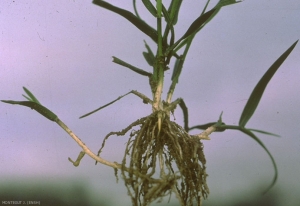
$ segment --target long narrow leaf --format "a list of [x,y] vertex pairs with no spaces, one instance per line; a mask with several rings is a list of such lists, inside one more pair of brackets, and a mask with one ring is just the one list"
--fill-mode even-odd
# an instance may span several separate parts
[[202,15],[199,16],[190,26],[186,32],[180,39],[184,39],[188,37],[188,36],[192,34],[200,28],[210,17],[215,11],[215,9],[211,9],[211,10],[207,12]]
[[268,135],[277,136],[275,137],[279,137],[281,136],[273,133],[272,133],[260,130],[255,129],[251,129],[247,128],[251,131],[256,132]]
[[254,113],[259,103],[264,91],[268,84],[271,79],[277,70],[285,60],[292,51],[296,45],[298,41],[298,39],[294,44],[283,53],[273,64],[267,71],[263,76],[255,87],[249,98],[243,111],[240,118],[239,123],[240,126],[244,127]]
[[269,151],[261,141],[259,138],[258,138],[249,130],[241,127],[240,130],[242,132],[253,138],[267,153],[269,156],[272,162],[275,172],[272,183],[271,184],[264,192],[265,193],[269,191],[275,184],[277,180],[278,176],[278,171],[276,163],[273,157]]
[[45,107],[40,104],[37,103],[32,101],[19,101],[5,100],[1,100],[2,102],[10,104],[16,104],[28,107],[35,110],[42,115],[48,119],[52,121],[56,121],[57,119],[57,115],[56,115],[51,111]]
[[141,19],[138,13],[136,5],[136,0],[133,0],[133,6],[135,14],[139,19]]
[[98,108],[86,114],[79,117],[79,118],[83,118],[92,114],[110,105],[114,103],[127,95],[131,93],[132,92],[129,92],[125,94],[121,96],[120,96],[116,99]]
[[121,65],[128,68],[137,73],[141,75],[151,77],[152,75],[152,74],[143,70],[133,66],[121,60],[116,57],[113,56],[113,62],[117,64]]
[[155,61],[155,57],[150,47],[146,42],[147,41],[144,41],[146,49],[147,49],[147,52],[143,52],[143,55],[145,59],[150,66],[153,66]]
[[128,11],[112,5],[102,0],[94,0],[93,3],[99,6],[116,13],[122,16],[132,23],[133,24],[140,30],[147,35],[154,41],[157,42],[158,38],[158,36],[157,31],[150,26],[146,23],[140,19],[132,13]]
[[171,19],[167,10],[164,5],[165,4],[162,4],[162,8],[163,16],[164,17],[166,22],[168,22],[166,23],[170,25],[169,26],[173,28],[173,24],[171,23]]
[[153,5],[150,0],[142,0],[142,1],[144,5],[151,14],[155,17],[157,17],[157,11],[155,7]]
[[181,74],[182,69],[183,65],[183,61],[182,58],[178,58],[180,59],[176,59],[176,60],[173,71],[171,79],[173,81],[175,81],[175,83],[178,83],[180,74]]
[[167,42],[169,32],[171,29],[170,45],[174,44],[175,34],[174,28],[172,22],[172,21],[167,10],[163,4],[162,6],[162,10],[164,17],[164,18],[167,23],[167,25],[163,36],[164,40],[164,42]]
[[[167,43],[169,38],[169,46],[170,45],[174,45],[175,37],[175,33],[172,21],[167,10],[163,4],[162,6],[162,10],[164,17],[164,18],[167,23],[164,33],[163,38],[164,46],[165,48],[167,46],[166,41]],[[173,54],[175,57],[176,55],[171,53],[167,56],[166,63],[167,64],[169,64],[170,60]],[[170,37],[169,37],[170,31],[171,33]]]
[[227,6],[233,4],[239,3],[243,1],[231,0],[220,0],[216,6],[218,7],[222,7]]
[[[214,11],[204,23],[195,31],[187,38],[183,39],[180,39],[180,41],[177,41],[171,48],[167,50],[166,54],[167,54],[174,49],[173,53],[174,52],[176,52],[180,49],[185,45],[186,45],[189,40],[187,39],[189,38],[193,38],[193,36],[197,33],[208,23],[216,16],[223,6],[226,6],[232,4],[239,3],[242,1],[228,0],[220,0],[217,5],[213,8]],[[201,13],[200,18],[203,14],[204,15],[210,1],[211,0],[208,0],[206,3],[206,4]]]
[[33,100],[25,95],[23,94],[21,95],[29,101],[33,102]]
[[172,24],[175,25],[176,25],[178,19],[178,15],[182,1],[183,0],[172,0],[172,1],[168,9],[168,11],[170,18]]
[[41,104],[33,94],[25,87],[23,87],[23,89],[29,97],[29,99],[27,96],[23,95],[25,98],[31,101],[35,102],[39,104]]
[[204,14],[199,16],[190,26],[183,36],[179,39],[172,45],[167,49],[164,55],[168,56],[171,51],[183,40],[187,38],[191,35],[198,31],[207,21],[208,20],[209,20],[211,16],[215,14],[216,8],[215,10],[214,8],[209,11],[205,13]]
[[202,16],[205,12],[210,2],[210,0],[207,0],[207,1],[201,13]]

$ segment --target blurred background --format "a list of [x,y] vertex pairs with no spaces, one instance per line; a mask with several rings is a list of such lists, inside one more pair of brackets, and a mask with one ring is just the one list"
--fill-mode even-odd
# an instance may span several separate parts
[[[89,1],[67,0],[38,1],[28,0],[18,1],[0,0],[0,100],[24,100],[22,86],[27,87],[43,104],[54,112],[96,153],[100,147],[104,136],[111,131],[119,131],[137,119],[147,115],[151,112],[151,106],[143,104],[135,95],[128,96],[101,111],[81,120],[78,117],[97,108],[134,89],[150,97],[151,93],[148,83],[148,79],[112,62],[112,55],[151,73],[151,69],[143,59],[142,52],[146,51],[143,39],[155,50],[155,44],[125,19],[93,4]],[[293,0],[252,0],[225,7],[219,13],[198,35],[195,39],[186,60],[180,80],[174,94],[174,98],[183,97],[189,109],[190,126],[216,121],[223,110],[223,121],[227,124],[238,124],[240,115],[254,86],[275,60],[300,37],[300,2]],[[300,116],[300,87],[299,83],[300,71],[300,45],[297,46],[270,81],[258,108],[246,127],[263,130],[278,134],[281,138],[257,134],[273,155],[278,165],[279,176],[276,186],[265,196],[260,195],[271,183],[274,173],[270,159],[262,148],[254,141],[240,132],[228,131],[221,133],[212,133],[210,141],[204,141],[210,194],[204,205],[250,205],[294,206],[300,203],[300,183],[299,179],[300,163],[300,135],[298,131]],[[40,205],[132,205],[121,178],[117,184],[112,169],[100,164],[95,165],[91,158],[85,156],[79,167],[74,167],[68,160],[68,156],[75,160],[81,149],[60,127],[29,108],[0,103],[0,201],[7,201],[40,201]],[[191,0],[183,3],[178,23],[175,28],[179,39],[203,9],[206,1]],[[101,156],[111,161],[121,161],[127,137],[111,137]],[[143,7],[142,2],[137,2],[140,16],[154,27],[156,21]],[[132,1],[123,1],[111,0],[110,3],[132,11]],[[167,71],[166,76],[164,97],[169,87],[172,71]],[[182,113],[179,108],[175,113],[176,123],[183,124]],[[174,194],[169,205],[178,205]],[[210,8],[218,2],[211,1]],[[193,129],[192,134],[201,133]],[[170,0],[162,2],[168,5]],[[168,197],[162,202],[167,203]]]

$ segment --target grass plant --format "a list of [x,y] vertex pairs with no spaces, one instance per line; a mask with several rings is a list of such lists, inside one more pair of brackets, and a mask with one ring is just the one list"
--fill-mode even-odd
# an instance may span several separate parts
[[[121,131],[114,131],[107,134],[102,142],[102,146],[96,154],[59,119],[57,115],[41,104],[37,99],[28,89],[24,87],[26,101],[1,100],[5,103],[23,105],[35,110],[50,120],[55,122],[65,130],[78,144],[82,149],[76,161],[69,159],[75,166],[79,166],[81,159],[87,154],[97,162],[114,168],[116,177],[121,176],[124,181],[133,205],[148,205],[153,202],[174,193],[181,205],[201,205],[203,198],[207,197],[209,193],[207,182],[206,161],[203,149],[203,140],[209,140],[212,132],[226,132],[226,130],[238,130],[255,140],[267,153],[271,159],[275,172],[271,185],[265,190],[267,191],[274,185],[277,179],[277,167],[274,159],[263,143],[253,132],[263,133],[276,136],[277,135],[264,131],[246,128],[247,123],[254,113],[267,86],[272,77],[294,48],[298,41],[292,44],[274,63],[266,72],[255,87],[249,98],[241,115],[238,125],[227,125],[222,121],[222,112],[216,121],[190,127],[188,123],[188,108],[182,98],[173,99],[173,95],[189,50],[194,38],[217,14],[225,6],[231,5],[241,2],[233,0],[220,0],[212,9],[208,10],[209,0],[203,9],[199,11],[199,15],[190,25],[181,37],[177,39],[175,26],[179,19],[181,4],[187,3],[180,0],[172,0],[168,6],[161,0],[152,1],[146,0],[141,1],[145,7],[156,20],[156,28],[152,27],[140,17],[135,0],[133,0],[134,13],[118,7],[101,0],[93,0],[94,4],[102,8],[113,12],[125,18],[157,45],[154,53],[145,40],[145,49],[143,55],[148,64],[153,69],[151,73],[132,65],[117,57],[113,57],[113,62],[129,69],[137,74],[148,78],[150,88],[152,93],[151,98],[135,90],[131,91],[100,107],[80,117],[84,118],[116,102],[127,95],[133,94],[142,99],[144,103],[152,105],[152,113],[135,121]],[[118,162],[111,162],[101,158],[101,153],[105,146],[106,141],[113,135],[129,137],[122,160]],[[162,95],[164,84],[165,71],[170,70],[169,65],[173,58],[175,63],[172,70],[172,80],[165,99]],[[185,123],[181,126],[171,119],[171,115],[178,106],[183,111]],[[205,131],[196,135],[188,134],[191,129],[200,129]]]

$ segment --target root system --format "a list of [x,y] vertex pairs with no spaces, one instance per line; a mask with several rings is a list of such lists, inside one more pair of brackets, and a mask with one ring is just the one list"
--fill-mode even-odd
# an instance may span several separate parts
[[[206,198],[209,192],[206,182],[207,177],[205,164],[206,162],[203,150],[203,144],[197,137],[190,135],[180,126],[167,118],[163,118],[161,130],[158,130],[157,117],[157,112],[146,117],[139,119],[120,132],[112,132],[107,135],[103,141],[102,146],[98,153],[100,154],[105,145],[105,141],[112,135],[126,135],[131,129],[130,137],[127,143],[124,156],[121,164],[122,166],[121,175],[125,182],[125,185],[132,200],[133,205],[148,205],[155,200],[159,200],[168,195],[174,193],[182,205],[201,205],[202,198]],[[133,130],[137,126],[139,130]]]

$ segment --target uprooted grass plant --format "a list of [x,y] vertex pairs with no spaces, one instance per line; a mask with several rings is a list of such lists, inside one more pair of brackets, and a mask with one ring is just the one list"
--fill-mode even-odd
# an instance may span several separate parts
[[[193,197],[200,201],[201,197],[207,197],[209,191],[206,182],[207,173],[206,175],[205,165],[206,161],[203,151],[203,145],[197,136],[189,135],[182,127],[166,118],[162,121],[161,130],[158,129],[157,118],[157,112],[134,122],[121,132],[112,132],[107,135],[104,140],[101,148],[98,153],[98,156],[104,147],[106,140],[112,135],[124,135],[131,130],[124,154],[122,165],[132,171],[139,171],[143,176],[128,173],[122,170],[122,176],[129,193],[135,206],[141,198],[146,203],[174,192],[180,198],[182,205],[192,204]],[[152,178],[157,170],[159,171],[159,181]],[[139,126],[138,130],[132,130],[133,126]]]
[[[82,149],[76,161],[68,159],[77,167],[86,153],[97,162],[114,168],[117,179],[119,172],[124,182],[133,205],[148,205],[155,200],[159,200],[174,193],[181,205],[201,205],[202,200],[208,196],[209,192],[207,184],[206,162],[204,153],[202,140],[210,140],[209,135],[214,132],[222,132],[226,130],[239,130],[254,139],[268,154],[271,159],[275,172],[273,180],[267,191],[274,185],[277,179],[277,167],[272,155],[260,140],[253,132],[257,132],[271,135],[275,134],[259,130],[246,128],[247,123],[255,111],[269,81],[297,44],[297,41],[284,52],[265,73],[252,92],[241,115],[238,125],[226,125],[222,120],[222,112],[217,121],[189,127],[188,122],[188,109],[182,98],[171,101],[190,47],[196,34],[202,30],[206,24],[213,19],[222,7],[240,2],[233,0],[221,0],[211,9],[207,11],[210,1],[208,0],[199,17],[194,20],[183,35],[176,40],[175,35],[175,26],[178,20],[178,16],[183,0],[172,0],[168,7],[160,0],[155,1],[141,0],[145,7],[157,21],[156,30],[142,20],[138,12],[135,0],[133,0],[134,14],[128,11],[101,0],[94,0],[93,3],[103,8],[111,11],[125,18],[157,44],[156,55],[145,41],[146,52],[143,53],[144,58],[153,69],[152,73],[136,67],[114,56],[113,62],[129,69],[142,76],[147,76],[152,94],[152,99],[135,90],[129,92],[89,113],[80,117],[81,118],[88,116],[114,103],[129,94],[133,94],[142,99],[144,103],[152,105],[152,113],[135,121],[121,131],[114,131],[107,134],[104,138],[100,149],[97,155],[91,151],[87,145],[79,138],[51,111],[41,104],[31,92],[24,87],[27,96],[23,95],[28,101],[1,100],[6,103],[23,105],[35,110],[50,120],[55,122],[63,128],[78,144]],[[123,159],[119,162],[111,162],[101,158],[101,153],[105,146],[106,141],[113,135],[129,137],[125,149]],[[164,73],[168,70],[171,59],[175,60],[170,86],[165,101],[162,97],[164,82]],[[183,112],[184,116],[184,125],[180,126],[171,119],[171,115],[178,105]],[[187,132],[193,129],[200,129],[205,131],[197,135],[192,135]]]

